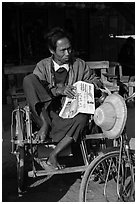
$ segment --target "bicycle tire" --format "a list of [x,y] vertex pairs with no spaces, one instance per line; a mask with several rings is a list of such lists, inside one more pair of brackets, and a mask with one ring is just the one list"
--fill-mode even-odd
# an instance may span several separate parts
[[[118,163],[119,155],[119,150],[115,148],[108,152],[107,153],[107,149],[105,152],[101,152],[100,155],[95,158],[90,164],[85,172],[81,183],[79,195],[79,201],[82,202],[111,202],[122,201],[125,196],[126,195],[122,196],[124,192],[120,190],[121,189],[122,177],[123,176],[122,169],[123,167],[120,168],[120,172],[119,187],[119,195],[118,197],[117,190],[117,185],[118,167],[119,161]],[[102,167],[104,164],[108,166],[108,168],[103,169]],[[126,170],[125,169],[126,165],[123,170],[125,174]],[[129,191],[132,189],[128,187]],[[129,200],[131,201],[130,197],[129,195]],[[110,164],[112,163],[113,165]],[[101,175],[100,173],[101,170]],[[103,173],[103,178],[102,176]]]

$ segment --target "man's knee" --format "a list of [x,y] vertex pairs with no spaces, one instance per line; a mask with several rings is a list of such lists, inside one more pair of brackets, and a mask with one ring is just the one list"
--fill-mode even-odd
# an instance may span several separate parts
[[30,74],[26,76],[25,76],[23,80],[23,88],[24,90],[28,90],[30,86],[32,88],[36,82],[35,82],[37,79],[35,75],[34,74]]
[[26,76],[25,76],[23,80],[23,84],[27,84],[31,82],[33,80],[34,76],[34,74],[30,74]]

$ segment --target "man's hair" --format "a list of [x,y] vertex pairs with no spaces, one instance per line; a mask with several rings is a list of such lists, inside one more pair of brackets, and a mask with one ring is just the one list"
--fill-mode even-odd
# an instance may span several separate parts
[[71,40],[69,35],[66,31],[65,33],[65,30],[59,27],[54,27],[56,28],[51,29],[49,33],[47,35],[47,40],[48,48],[55,51],[56,49],[56,45],[57,41],[63,38],[68,38],[71,43]]

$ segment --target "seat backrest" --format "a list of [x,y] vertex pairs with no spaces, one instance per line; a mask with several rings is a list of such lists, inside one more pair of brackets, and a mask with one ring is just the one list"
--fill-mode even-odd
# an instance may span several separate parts
[[110,62],[109,65],[108,73],[112,74],[113,75],[119,76],[120,80],[122,76],[122,67],[120,63],[116,62]]
[[98,76],[101,78],[103,83],[109,90],[114,92],[114,91],[118,92],[119,90],[119,88],[117,84],[117,78],[113,79],[115,80],[110,81],[110,77],[108,77],[108,75],[115,76],[117,76],[120,80],[122,76],[122,66],[117,62],[101,61],[87,61],[89,62],[85,62],[89,65],[90,68],[94,70],[94,71],[97,75]]
[[88,61],[86,62],[91,69],[95,70],[95,73],[98,69],[100,72],[100,76],[103,82],[108,80],[107,79],[103,74],[104,73],[108,73],[113,75],[117,75],[115,76],[119,75],[121,79],[122,75],[122,65],[121,67],[120,63],[116,62],[102,61]]
[[106,79],[104,75],[103,74],[103,73],[107,73],[106,72],[109,67],[109,61],[88,61],[85,63],[87,63],[89,67],[95,71],[96,74],[97,72],[97,76],[98,74],[101,78],[103,82],[107,80]]
[[8,93],[6,97],[7,97],[7,103],[12,103],[15,108],[20,100],[21,102],[25,96],[24,95],[22,84],[23,83],[23,79],[27,74],[32,73],[34,68],[35,68],[35,65],[25,65],[13,66],[8,65],[4,66],[4,78],[5,76],[8,80]]

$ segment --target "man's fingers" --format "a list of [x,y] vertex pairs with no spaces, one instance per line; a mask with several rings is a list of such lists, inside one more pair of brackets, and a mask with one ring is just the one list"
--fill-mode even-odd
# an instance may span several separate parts
[[75,97],[75,93],[69,90],[67,90],[66,93],[67,96],[72,98]]
[[73,87],[71,86],[72,87],[68,86],[67,86],[64,92],[65,94],[66,95],[71,98],[74,98],[76,94],[76,93],[77,92],[73,91]]

